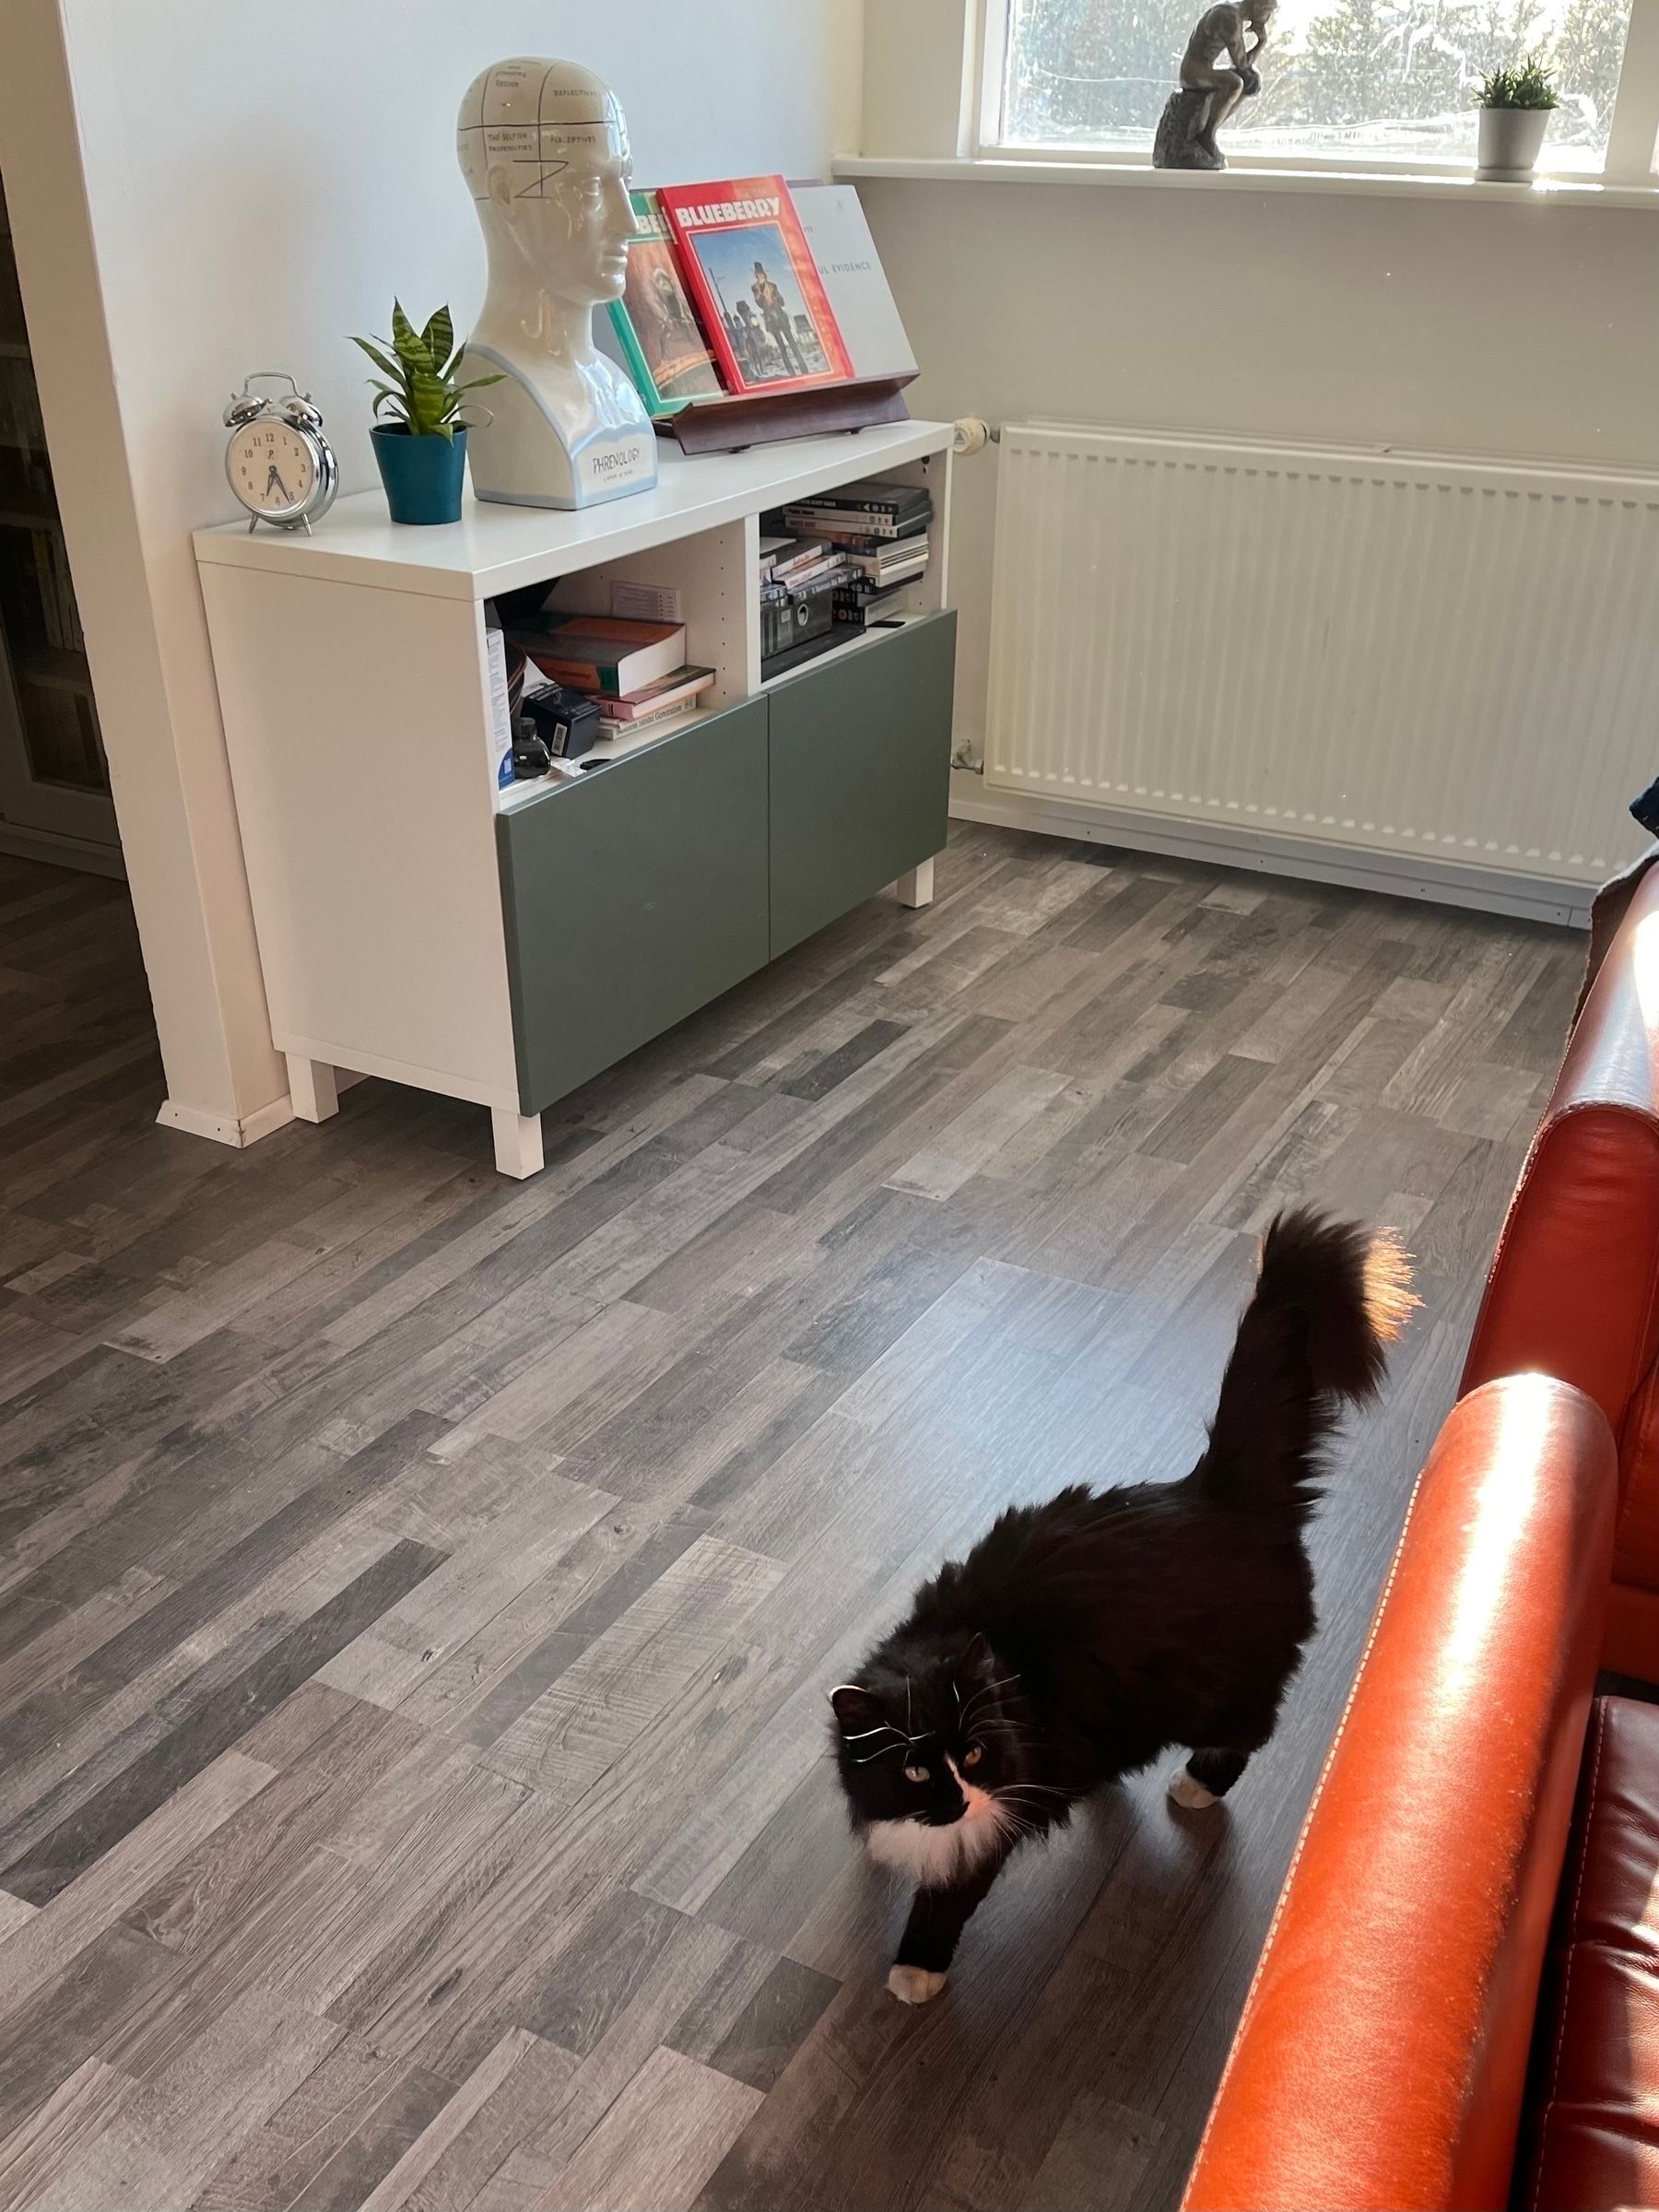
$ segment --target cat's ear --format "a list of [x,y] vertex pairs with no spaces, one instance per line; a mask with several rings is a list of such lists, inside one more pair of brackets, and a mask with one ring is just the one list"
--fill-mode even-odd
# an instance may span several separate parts
[[846,1684],[838,1686],[830,1691],[830,1701],[842,1734],[849,1736],[886,1724],[886,1719],[876,1693],[861,1685]]
[[966,1673],[988,1679],[996,1672],[995,1657],[986,1635],[982,1631],[975,1634],[971,1640],[964,1653],[962,1665]]

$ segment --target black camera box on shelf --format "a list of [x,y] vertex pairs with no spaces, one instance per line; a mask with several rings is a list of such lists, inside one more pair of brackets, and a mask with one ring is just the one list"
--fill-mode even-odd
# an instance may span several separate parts
[[551,757],[576,759],[589,752],[598,738],[602,709],[594,700],[560,685],[548,685],[535,690],[525,688],[522,712],[532,719]]
[[763,584],[760,591],[761,650],[763,671],[767,661],[827,635],[833,626],[835,588],[840,578],[829,574],[799,587],[770,583]]

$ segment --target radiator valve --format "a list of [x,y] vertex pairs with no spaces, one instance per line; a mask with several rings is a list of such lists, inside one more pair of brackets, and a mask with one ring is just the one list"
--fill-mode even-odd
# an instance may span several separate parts
[[996,441],[998,433],[986,422],[975,417],[955,420],[951,451],[958,455],[972,455],[982,452],[989,443]]

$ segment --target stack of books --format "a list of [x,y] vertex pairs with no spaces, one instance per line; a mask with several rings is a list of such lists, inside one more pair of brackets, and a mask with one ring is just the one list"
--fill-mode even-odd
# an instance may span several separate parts
[[886,479],[867,479],[801,500],[782,511],[782,521],[786,530],[809,533],[841,559],[833,596],[834,621],[855,628],[880,618],[885,606],[903,587],[924,571],[930,557],[929,529],[933,517],[932,498],[926,488]]
[[663,735],[667,726],[688,715],[715,680],[715,670],[686,662],[684,625],[571,613],[544,608],[509,623],[507,637],[544,679],[594,699],[601,710],[600,740]]
[[838,578],[847,571],[848,556],[821,536],[763,535],[760,545],[759,575],[764,586],[799,589],[827,578]]
[[932,515],[931,495],[925,487],[885,479],[867,479],[842,486],[828,492],[805,497],[782,510],[786,527],[815,532],[839,541],[900,539],[925,530]]
[[899,594],[926,570],[930,556],[931,495],[925,487],[883,479],[867,479],[805,499],[762,516],[759,567],[763,676],[776,673],[807,653],[844,640],[846,632],[888,617]]

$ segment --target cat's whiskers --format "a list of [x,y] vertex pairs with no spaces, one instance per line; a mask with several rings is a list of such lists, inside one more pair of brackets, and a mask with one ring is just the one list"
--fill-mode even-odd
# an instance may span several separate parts
[[[1052,1818],[1066,1801],[1065,1793],[1044,1791],[1041,1795],[1028,1796],[1021,1785],[1013,1785],[995,1794],[995,1802],[1010,1808],[1010,1817],[1022,1818],[1030,1823],[1033,1829]],[[1059,1806],[1046,1801],[1050,1794],[1060,1800]]]

